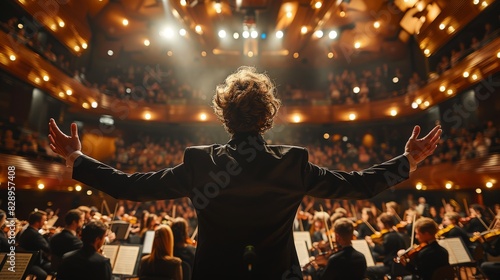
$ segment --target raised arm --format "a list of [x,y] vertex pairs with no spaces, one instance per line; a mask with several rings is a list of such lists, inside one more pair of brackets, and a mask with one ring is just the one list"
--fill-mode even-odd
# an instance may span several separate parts
[[409,159],[412,171],[416,169],[416,165],[421,162],[426,158],[433,153],[436,148],[442,134],[442,130],[440,125],[435,126],[425,137],[418,139],[421,129],[418,125],[414,127],[412,134],[406,144],[405,149],[405,154]]
[[76,124],[74,123],[71,124],[71,136],[64,134],[59,128],[56,123],[54,119],[51,118],[49,122],[49,127],[50,133],[48,137],[50,141],[50,147],[53,151],[66,159],[67,165],[72,165],[72,161],[81,154],[81,143],[78,134],[78,129]]

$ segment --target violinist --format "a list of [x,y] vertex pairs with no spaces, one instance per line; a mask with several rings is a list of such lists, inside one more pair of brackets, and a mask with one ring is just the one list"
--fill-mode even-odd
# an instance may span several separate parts
[[[377,239],[370,236],[364,237],[370,247],[377,253],[383,257],[383,265],[373,266],[367,268],[367,277],[370,279],[383,279],[385,275],[391,272],[397,252],[401,249],[406,248],[406,244],[401,234],[394,230],[394,219],[388,213],[383,213],[378,217],[377,222],[380,229],[380,233],[385,233],[377,238],[381,240],[377,242]],[[375,242],[379,243],[381,244],[376,244]]]
[[362,209],[361,216],[361,221],[359,221],[357,229],[357,239],[365,239],[366,236],[371,236],[369,235],[375,234],[376,231],[380,231],[377,225],[377,221],[375,216],[371,210],[372,209],[366,207]]
[[363,254],[357,251],[352,247],[352,243],[354,227],[352,222],[346,218],[340,218],[335,221],[333,227],[335,234],[335,240],[338,245],[338,249],[334,252],[333,251],[323,256],[319,256],[315,258],[313,267],[317,268],[315,272],[319,279],[324,280],[359,280],[363,279],[367,268],[366,260]]
[[[188,234],[188,224],[186,220],[181,217],[177,217],[172,221],[171,226],[172,234],[173,232],[174,244],[173,255],[181,259],[183,263],[189,264],[189,270],[193,267],[196,248],[194,245],[196,245],[195,241],[190,238]],[[183,265],[183,271],[184,279],[188,280],[191,271],[187,272],[187,266]]]
[[466,231],[471,234],[475,232],[482,232],[487,230],[488,228],[487,224],[485,224],[489,221],[484,218],[486,218],[484,213],[485,213],[483,206],[482,206],[478,204],[471,204],[469,210],[470,215],[469,216],[469,221],[465,227]]
[[469,249],[471,252],[471,243],[469,239],[469,235],[467,233],[463,228],[459,226],[459,221],[461,216],[455,212],[446,213],[443,219],[443,229],[440,229],[437,233],[437,238],[448,238],[457,237],[461,238],[464,243]]
[[435,237],[438,230],[438,226],[431,218],[421,218],[415,221],[415,236],[419,244],[419,245],[407,250],[400,250],[398,253],[398,258],[406,260],[402,262],[407,270],[412,273],[412,276],[406,277],[403,279],[414,279],[431,280],[434,273],[437,269],[445,266],[449,266],[449,256],[447,250],[439,245]]
[[[486,252],[490,255],[494,257],[500,256],[500,234],[499,236],[500,228],[500,216],[497,216],[496,221],[494,225],[489,238],[485,237],[482,244]],[[500,261],[486,261],[481,264],[481,269],[484,273],[490,279],[500,279]]]

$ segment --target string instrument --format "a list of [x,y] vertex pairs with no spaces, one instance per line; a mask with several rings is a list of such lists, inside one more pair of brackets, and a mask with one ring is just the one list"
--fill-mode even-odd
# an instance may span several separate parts
[[317,263],[318,261],[322,263],[326,263],[331,256],[336,253],[342,250],[342,248],[337,246],[334,247],[334,248],[328,251],[324,252],[321,253],[315,256],[311,257],[309,262],[302,267],[302,271],[304,271],[310,268],[311,267],[315,267],[316,269]]
[[405,266],[409,263],[413,261],[416,255],[426,246],[427,246],[427,243],[422,243],[418,245],[415,245],[406,250],[405,251],[402,255],[394,258],[394,262],[399,263]]
[[473,242],[474,242],[478,241],[482,243],[485,242],[489,242],[493,240],[496,237],[500,236],[500,229],[491,229],[493,230],[488,230],[480,233],[480,234],[470,237],[470,241]]
[[382,243],[383,239],[383,236],[388,233],[389,233],[389,230],[387,229],[383,229],[379,232],[376,232],[370,236],[373,242],[376,243]]
[[444,236],[442,236],[452,230],[455,226],[456,225],[451,224],[446,227],[442,229],[438,230],[438,232],[436,234],[436,238],[444,238]]

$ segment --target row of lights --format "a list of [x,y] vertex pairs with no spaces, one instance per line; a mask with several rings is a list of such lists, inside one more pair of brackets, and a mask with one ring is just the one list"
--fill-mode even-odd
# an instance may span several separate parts
[[[428,188],[421,182],[417,182],[415,186],[416,190],[425,190]],[[447,181],[449,182],[446,182],[444,187],[449,190],[453,188],[454,183],[451,181]],[[494,183],[494,181],[489,181],[485,183],[486,188],[490,189],[493,187]],[[479,188],[476,188],[476,193],[480,193],[483,191]]]
[[[75,185],[74,187],[72,186],[68,186],[67,190],[71,192],[73,191],[77,191],[78,192],[82,191],[82,186],[80,185]],[[41,190],[45,189],[45,185],[43,183],[39,183],[37,187],[37,188]],[[90,196],[93,193],[92,190],[87,190],[86,194]]]

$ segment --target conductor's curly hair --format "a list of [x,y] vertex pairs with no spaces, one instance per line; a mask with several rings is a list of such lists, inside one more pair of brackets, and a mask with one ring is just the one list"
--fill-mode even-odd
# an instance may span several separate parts
[[237,71],[227,77],[224,82],[216,87],[216,92],[212,101],[214,111],[217,117],[223,124],[226,130],[231,134],[240,132],[253,133],[263,133],[272,128],[274,119],[280,107],[281,101],[275,97],[275,86],[267,75],[262,73],[258,73],[254,67],[242,66],[237,69]]

